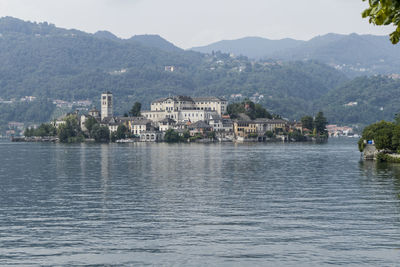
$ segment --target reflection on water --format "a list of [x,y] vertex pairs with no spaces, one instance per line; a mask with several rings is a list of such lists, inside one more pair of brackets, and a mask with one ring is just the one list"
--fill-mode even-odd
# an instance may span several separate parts
[[77,265],[81,264],[154,265],[267,265],[316,266],[332,264],[394,266],[399,262],[400,218],[400,166],[361,161],[355,140],[332,140],[326,145],[298,144],[239,145],[227,144],[206,145],[194,144],[134,144],[112,145],[81,144],[77,145],[45,144],[22,144],[0,143],[2,162],[0,166],[0,265]]
[[400,164],[396,163],[390,163],[370,161],[360,161],[359,165],[363,176],[375,183],[381,186],[385,186],[387,190],[393,190],[400,200]]

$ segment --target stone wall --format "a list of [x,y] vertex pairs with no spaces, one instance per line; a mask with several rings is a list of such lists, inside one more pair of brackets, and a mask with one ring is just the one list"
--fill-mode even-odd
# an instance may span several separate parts
[[363,158],[366,160],[376,160],[377,158],[378,153],[379,153],[375,146],[376,145],[370,144],[366,144],[364,149],[363,152]]

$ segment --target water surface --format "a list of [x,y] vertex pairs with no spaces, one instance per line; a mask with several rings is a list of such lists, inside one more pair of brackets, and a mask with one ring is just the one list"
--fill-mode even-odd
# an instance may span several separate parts
[[73,145],[0,142],[0,265],[78,265],[82,264],[153,265],[202,265],[244,266],[248,265],[281,266],[361,265],[394,266],[400,262],[400,165],[386,165],[361,162],[355,139],[332,139],[327,145],[303,144],[270,144],[244,145],[222,144],[211,145],[197,144],[151,144]]

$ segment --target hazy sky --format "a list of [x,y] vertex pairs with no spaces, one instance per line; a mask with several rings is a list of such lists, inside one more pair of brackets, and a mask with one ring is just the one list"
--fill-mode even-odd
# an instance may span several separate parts
[[234,39],[247,36],[258,36],[273,39],[289,37],[297,39],[307,40],[315,36],[331,32],[340,33],[353,33],[388,34],[393,28],[375,27],[369,24],[367,20],[361,18],[361,12],[368,5],[360,0],[213,0],[77,0],[0,0],[0,16],[11,16],[26,20],[41,22],[45,21],[53,23],[58,27],[73,28],[93,33],[99,30],[107,30],[123,38],[128,38],[137,34],[158,34],[180,47],[185,48],[207,44],[224,39]]

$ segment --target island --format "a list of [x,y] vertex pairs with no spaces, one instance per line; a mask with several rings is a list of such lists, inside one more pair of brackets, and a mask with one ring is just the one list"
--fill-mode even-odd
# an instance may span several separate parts
[[321,111],[314,117],[305,115],[300,122],[287,120],[278,115],[269,113],[264,107],[247,99],[243,101],[229,104],[225,99],[217,97],[205,97],[171,96],[154,100],[150,106],[150,110],[141,110],[141,103],[135,102],[131,110],[122,116],[114,116],[113,109],[113,94],[108,91],[101,94],[100,100],[101,112],[94,107],[86,114],[82,114],[78,111],[63,116],[49,123],[45,123],[36,128],[26,128],[23,137],[11,139],[14,141],[75,143],[80,142],[115,142],[119,143],[138,142],[201,142],[205,143],[214,142],[272,142],[276,141],[293,142],[309,141],[318,142],[325,142],[329,136],[326,129],[327,121]]

